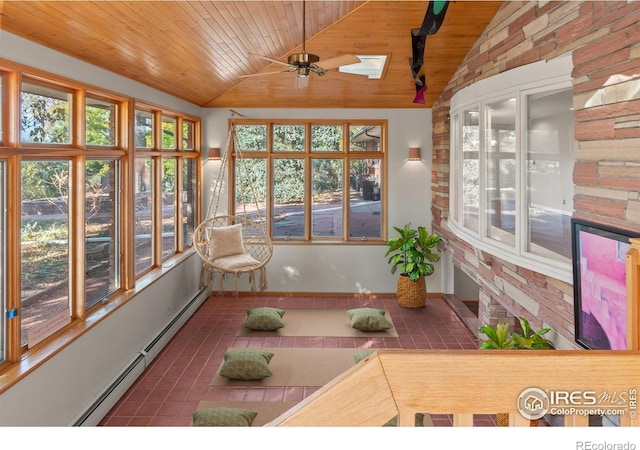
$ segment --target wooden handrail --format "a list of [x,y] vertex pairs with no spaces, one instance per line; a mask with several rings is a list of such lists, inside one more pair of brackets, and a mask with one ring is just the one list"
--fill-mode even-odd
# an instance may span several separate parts
[[[414,415],[418,412],[434,414],[453,414],[454,426],[472,425],[473,414],[509,413],[510,425],[529,426],[529,421],[518,412],[517,399],[525,389],[536,387],[548,393],[574,393],[573,402],[591,403],[590,394],[583,398],[583,392],[594,392],[598,397],[605,393],[615,400],[615,404],[606,404],[599,399],[593,408],[612,409],[627,408],[621,416],[621,426],[640,426],[640,405],[629,406],[630,395],[637,395],[639,387],[640,351],[520,350],[379,350],[320,389],[274,421],[268,426],[379,426],[398,414],[398,426],[414,426]],[[586,424],[586,417],[577,412],[565,415],[565,426],[581,426]],[[561,402],[554,406],[579,407]],[[626,400],[622,406],[617,403],[622,397]]]

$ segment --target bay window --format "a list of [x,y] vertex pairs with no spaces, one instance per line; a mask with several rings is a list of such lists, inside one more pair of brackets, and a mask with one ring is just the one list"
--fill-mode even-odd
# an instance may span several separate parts
[[485,79],[456,93],[451,102],[451,152],[452,158],[450,212],[450,225],[455,234],[475,247],[511,262],[566,281],[571,282],[571,242],[569,229],[572,212],[573,131],[572,88],[570,73],[570,58],[562,57],[555,61],[536,63]]

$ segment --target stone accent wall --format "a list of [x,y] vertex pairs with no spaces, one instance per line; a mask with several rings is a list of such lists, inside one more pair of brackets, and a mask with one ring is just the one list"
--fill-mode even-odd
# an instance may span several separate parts
[[535,329],[549,325],[554,331],[548,335],[557,348],[578,348],[574,343],[573,293],[572,285],[508,263],[471,247],[458,239],[449,231],[447,223],[449,203],[449,106],[451,97],[459,90],[477,81],[519,66],[572,52],[575,120],[574,147],[574,216],[640,232],[640,2],[564,1],[558,2],[508,1],[503,5],[462,63],[433,107],[433,142],[432,201],[433,229],[445,238],[445,248],[453,257],[454,263],[480,284],[480,323],[499,321],[503,313],[494,303],[501,305],[509,316],[525,316]]

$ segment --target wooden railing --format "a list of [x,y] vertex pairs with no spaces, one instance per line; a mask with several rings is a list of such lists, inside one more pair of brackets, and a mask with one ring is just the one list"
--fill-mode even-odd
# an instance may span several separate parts
[[416,413],[453,414],[453,426],[472,426],[474,414],[508,413],[510,426],[529,426],[530,422],[518,411],[518,398],[528,388],[538,388],[547,395],[549,413],[554,413],[553,408],[561,408],[565,426],[587,426],[589,417],[583,411],[599,409],[606,414],[612,414],[612,410],[621,410],[620,426],[640,426],[640,246],[640,239],[631,239],[631,248],[627,255],[627,351],[515,350],[380,350],[341,375],[271,423],[270,426],[380,426],[397,414],[399,426],[414,426]]
[[[474,414],[509,413],[509,425],[514,426],[529,426],[529,421],[518,412],[517,401],[521,393],[529,388],[536,387],[550,395],[559,395],[561,400],[557,407],[564,407],[564,426],[587,426],[589,417],[579,413],[577,409],[625,409],[620,416],[621,426],[640,426],[640,405],[632,403],[640,388],[640,351],[522,350],[380,350],[347,371],[268,425],[276,426],[380,426],[398,414],[398,426],[414,426],[415,413],[452,414],[454,426],[472,426]],[[600,396],[604,393],[610,396],[609,402],[602,401]],[[597,404],[590,405],[593,395],[597,396]],[[576,408],[575,414],[571,414],[571,407]],[[568,392],[572,397],[564,400]]]

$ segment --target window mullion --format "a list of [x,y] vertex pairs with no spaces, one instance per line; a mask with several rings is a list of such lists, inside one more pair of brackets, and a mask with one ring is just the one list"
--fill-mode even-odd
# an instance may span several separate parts
[[479,106],[479,185],[478,225],[478,236],[481,241],[487,241],[487,212],[486,203],[487,199],[486,190],[486,167],[487,145],[486,131],[488,126],[486,122],[486,110],[487,104],[483,102]]
[[310,240],[312,235],[312,224],[313,220],[312,205],[312,168],[311,149],[312,145],[311,128],[311,124],[308,122],[304,124],[305,135],[304,144],[304,179],[304,215],[305,219],[304,232],[304,240]]
[[72,110],[71,112],[72,146],[75,148],[79,148],[86,149],[86,91],[83,89],[78,89],[73,92],[71,106]]
[[516,254],[522,255],[527,252],[527,242],[529,233],[528,210],[528,183],[526,170],[527,156],[527,144],[526,109],[526,95],[520,91],[516,97],[516,184],[516,193],[517,191],[515,234],[516,232]]
[[350,139],[349,138],[349,125],[346,121],[343,125],[343,139],[342,152],[341,156],[343,160],[343,210],[342,233],[342,239],[346,241],[349,239],[350,221],[350,214],[349,214],[351,202],[350,197],[350,170],[351,162],[348,151]]
[[[185,159],[183,158],[176,158],[175,179],[174,181],[175,185],[174,189],[175,191],[175,202],[174,227],[176,252],[181,253],[184,249],[184,245],[183,232],[185,225],[182,220],[183,216],[183,209],[184,205],[182,200],[183,198],[184,186],[183,181],[184,179],[183,174]],[[181,135],[180,137],[180,143],[181,141]]]
[[72,318],[85,318],[85,302],[86,298],[85,283],[86,264],[85,241],[85,184],[85,157],[74,157],[71,162],[71,179],[69,185],[69,211],[70,215],[69,226],[69,261],[70,305]]
[[163,170],[162,155],[152,156],[153,166],[152,170],[153,176],[152,218],[152,259],[151,268],[158,267],[162,264],[162,234],[163,230],[162,221],[162,188]]
[[21,112],[20,101],[20,95],[21,77],[18,72],[10,72],[3,74],[4,92],[4,99],[0,99],[4,101],[3,116],[3,142],[5,147],[15,147],[19,146],[20,138],[20,116]]

